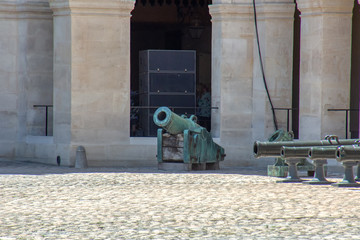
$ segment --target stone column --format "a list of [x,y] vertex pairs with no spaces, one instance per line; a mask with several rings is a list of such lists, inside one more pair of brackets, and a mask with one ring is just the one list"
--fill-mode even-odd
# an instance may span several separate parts
[[220,108],[212,112],[212,133],[214,137],[220,137],[221,144],[226,150],[227,157],[224,164],[238,164],[239,159],[247,161],[251,158],[252,140],[252,108],[253,100],[252,96],[253,78],[253,66],[254,32],[253,9],[251,0],[235,0],[230,2],[223,0],[214,0],[212,5],[209,6],[212,19],[212,105]]
[[54,141],[58,146],[57,153],[68,165],[74,165],[76,146],[81,145],[86,147],[88,160],[108,159],[104,150],[106,145],[123,143],[129,141],[130,92],[130,13],[133,8],[134,2],[125,0],[106,0],[102,1],[82,0],[51,0],[50,5],[54,13]]
[[[19,51],[17,59],[18,65],[19,91],[19,112],[20,120],[18,136],[20,141],[24,136],[45,136],[46,117],[45,112],[45,108],[35,108],[34,105],[52,105],[53,103],[53,31],[52,12],[47,1],[18,1],[18,51]],[[48,131],[51,136],[53,122],[49,121]],[[51,119],[51,108],[48,115],[50,121]]]
[[0,1],[0,81],[0,148],[0,156],[5,157],[13,157],[15,150],[15,143],[17,139],[18,121],[17,109],[18,93],[18,77],[17,73],[18,69],[17,59],[18,53],[18,27],[16,6],[16,2]]
[[328,134],[337,134],[341,139],[345,137],[345,112],[329,112],[328,109],[335,108],[349,108],[350,82],[351,50],[351,29],[353,0],[297,0],[298,7],[301,12],[301,41],[300,64],[300,110],[299,137],[304,140],[311,139],[319,139]]
[[22,153],[24,149],[22,143],[27,135],[31,135],[38,124],[42,124],[41,129],[46,125],[42,122],[46,119],[44,115],[39,116],[37,111],[33,108],[33,104],[52,104],[52,13],[49,7],[48,1],[0,1],[0,109],[0,157],[14,157]]
[[[274,108],[292,108],[292,82],[293,48],[293,32],[295,5],[293,0],[256,0],[257,19],[260,45],[267,86]],[[254,140],[262,140],[267,139],[274,133],[275,129],[271,107],[266,93],[261,71],[257,42],[254,47],[254,75],[253,98],[253,129]],[[287,130],[287,111],[283,110],[275,110],[278,128]]]

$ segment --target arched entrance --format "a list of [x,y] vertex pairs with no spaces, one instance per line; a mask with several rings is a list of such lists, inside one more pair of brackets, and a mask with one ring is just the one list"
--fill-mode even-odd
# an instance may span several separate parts
[[133,106],[146,105],[152,105],[140,103],[138,97],[143,93],[139,88],[140,83],[139,68],[139,52],[150,49],[155,50],[194,50],[196,53],[196,86],[203,85],[211,90],[211,19],[209,12],[208,5],[211,4],[211,0],[137,0],[131,18],[131,93],[132,97],[131,122],[130,136],[150,136],[144,132],[139,120],[142,117],[140,109]]

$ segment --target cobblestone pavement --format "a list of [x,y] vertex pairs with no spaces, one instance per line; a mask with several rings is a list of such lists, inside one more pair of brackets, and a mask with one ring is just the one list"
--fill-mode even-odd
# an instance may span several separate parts
[[[360,239],[360,205],[358,201],[360,192],[358,188],[338,188],[330,186],[311,186],[299,183],[276,183],[277,178],[264,176],[265,172],[252,169],[226,170],[206,172],[177,173],[160,171],[153,169],[92,169],[80,170],[72,168],[26,163],[0,161],[0,239],[178,239]],[[340,176],[332,176],[329,180],[340,181]]]

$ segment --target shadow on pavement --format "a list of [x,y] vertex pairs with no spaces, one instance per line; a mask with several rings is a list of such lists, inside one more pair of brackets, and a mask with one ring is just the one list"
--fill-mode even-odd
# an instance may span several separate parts
[[85,173],[149,173],[172,174],[230,174],[253,175],[257,175],[266,176],[266,168],[251,168],[253,167],[234,168],[224,167],[219,170],[191,171],[180,171],[176,170],[170,171],[159,170],[155,167],[124,168],[122,167],[92,167],[81,169],[72,167],[51,165],[26,161],[12,160],[4,159],[0,159],[0,174],[19,175],[35,175],[58,174]]

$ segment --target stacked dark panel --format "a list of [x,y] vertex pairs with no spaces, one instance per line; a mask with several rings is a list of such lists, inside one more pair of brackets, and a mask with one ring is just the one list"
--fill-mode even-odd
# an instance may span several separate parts
[[140,106],[147,106],[155,108],[141,109],[139,113],[140,125],[144,132],[144,136],[156,136],[156,132],[158,128],[153,122],[153,114],[157,108],[154,107],[166,106],[170,108],[176,113],[180,115],[185,114],[190,115],[195,113],[196,101],[196,52],[191,50],[146,50],[139,53]]

